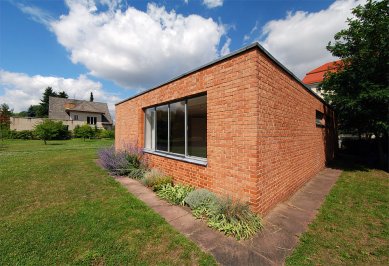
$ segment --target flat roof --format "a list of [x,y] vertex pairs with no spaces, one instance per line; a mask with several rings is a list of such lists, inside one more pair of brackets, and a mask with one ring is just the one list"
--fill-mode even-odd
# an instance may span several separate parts
[[280,67],[301,85],[312,95],[323,103],[330,107],[330,105],[315,93],[308,87],[296,76],[288,69],[273,56],[261,45],[257,42],[248,45],[230,53],[224,56],[218,58],[208,63],[184,73],[163,83],[129,97],[115,104],[115,106],[135,98],[154,90],[159,88],[165,85],[180,79],[191,74],[200,70],[218,63],[222,61],[242,53],[248,50],[253,48],[257,48],[261,51]]

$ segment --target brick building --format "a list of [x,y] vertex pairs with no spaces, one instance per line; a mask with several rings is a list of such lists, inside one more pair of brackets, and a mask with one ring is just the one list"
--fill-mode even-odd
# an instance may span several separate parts
[[265,214],[277,203],[286,199],[324,167],[327,161],[333,158],[336,140],[333,113],[328,105],[258,44],[254,43],[208,64],[134,96],[121,102],[116,105],[116,148],[121,149],[128,143],[135,143],[143,147],[153,166],[174,177],[174,181],[208,189],[220,195],[229,195],[249,202],[254,211]]

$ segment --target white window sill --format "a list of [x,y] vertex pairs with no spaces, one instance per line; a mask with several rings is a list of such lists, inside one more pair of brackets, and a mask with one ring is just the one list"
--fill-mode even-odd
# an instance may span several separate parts
[[207,159],[195,158],[191,157],[191,158],[178,155],[174,154],[151,150],[147,149],[143,149],[144,152],[150,154],[151,154],[176,160],[185,162],[199,165],[203,166],[207,166]]

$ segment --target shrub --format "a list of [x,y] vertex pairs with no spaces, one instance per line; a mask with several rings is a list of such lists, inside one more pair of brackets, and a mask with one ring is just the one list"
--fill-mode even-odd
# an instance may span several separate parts
[[260,218],[255,214],[251,212],[247,203],[243,203],[239,201],[235,200],[229,197],[218,200],[217,204],[212,205],[208,211],[207,209],[208,219],[208,225],[228,235],[234,236],[238,239],[246,239],[252,236],[262,227]]
[[73,133],[74,137],[79,138],[83,138],[85,142],[86,137],[87,138],[91,138],[95,136],[95,132],[93,128],[90,126],[86,124],[85,124],[81,126],[78,125],[74,128]]
[[69,137],[69,133],[66,126],[63,125],[62,121],[55,121],[47,119],[41,123],[35,126],[34,134],[40,139],[44,141],[45,145],[47,140],[58,139],[68,139]]
[[195,189],[192,187],[178,184],[174,186],[171,184],[165,184],[167,185],[162,185],[159,191],[157,191],[157,195],[173,204],[178,205],[184,205],[184,200],[189,193]]
[[185,199],[185,203],[192,209],[197,209],[203,206],[208,206],[217,202],[217,198],[215,194],[205,189],[197,189],[189,193]]
[[114,130],[102,130],[99,135],[100,138],[114,139],[115,135],[115,134]]
[[220,231],[229,236],[233,236],[238,239],[245,239],[249,238],[257,233],[262,227],[261,221],[258,216],[251,212],[244,212],[244,215],[241,215],[241,218],[239,219],[228,217],[222,214],[211,216],[207,222],[210,227]]
[[14,139],[21,139],[25,140],[34,139],[34,132],[30,130],[24,130],[20,131],[12,130],[9,134],[9,138]]
[[125,155],[126,153],[126,158],[129,163],[128,168],[128,176],[132,178],[139,179],[143,178],[144,175],[148,169],[148,163],[141,148],[140,148],[136,145],[130,144],[126,144],[124,150]]
[[98,153],[101,165],[111,173],[111,174],[116,175],[123,175],[127,174],[128,163],[125,152],[116,152],[114,146],[107,148],[100,149]]
[[172,177],[166,175],[157,169],[154,168],[144,174],[144,176],[142,180],[142,182],[145,186],[150,187],[155,191],[157,191],[161,189],[163,185],[170,184],[172,184]]
[[238,239],[246,239],[254,235],[262,227],[260,217],[251,212],[247,203],[243,203],[239,201],[235,201],[228,197],[220,199],[218,198],[212,193],[204,189],[199,189],[190,193],[184,201],[190,206],[195,217],[199,218],[203,218],[207,220],[207,223],[210,227],[220,231],[227,235],[232,236]]
[[115,148],[113,146],[108,148],[101,149],[99,152],[99,156],[101,165],[106,169],[113,175],[128,175],[129,177],[138,179],[142,178],[144,174],[147,170],[147,162],[144,157],[142,151],[134,146],[127,145],[125,150],[119,151],[115,151]]

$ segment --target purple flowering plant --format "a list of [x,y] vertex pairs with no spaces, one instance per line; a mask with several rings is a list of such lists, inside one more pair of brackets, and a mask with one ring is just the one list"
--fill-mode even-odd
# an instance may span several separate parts
[[122,150],[116,151],[113,146],[99,150],[98,154],[99,156],[101,166],[109,171],[112,175],[128,175],[129,177],[138,179],[143,177],[148,168],[147,160],[141,148],[136,145],[126,144]]

